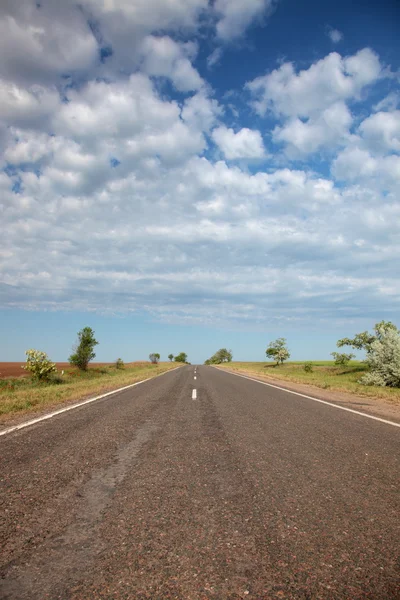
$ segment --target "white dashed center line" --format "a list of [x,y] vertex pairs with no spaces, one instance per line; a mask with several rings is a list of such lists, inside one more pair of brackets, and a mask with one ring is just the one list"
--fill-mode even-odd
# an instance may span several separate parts
[[197,391],[198,390],[194,389],[192,391],[192,400],[198,399],[197,398]]

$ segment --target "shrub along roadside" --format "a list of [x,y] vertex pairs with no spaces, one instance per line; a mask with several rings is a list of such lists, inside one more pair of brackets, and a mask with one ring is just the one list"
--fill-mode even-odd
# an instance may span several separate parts
[[147,363],[131,365],[127,364],[124,369],[118,369],[114,365],[98,368],[92,368],[87,371],[80,371],[76,369],[67,370],[63,376],[58,375],[51,378],[46,382],[35,381],[28,378],[18,378],[0,379],[0,420],[4,421],[11,416],[17,413],[21,414],[55,407],[65,402],[77,401],[98,394],[104,393],[147,378],[156,376],[177,367],[175,363],[161,363],[154,365]]

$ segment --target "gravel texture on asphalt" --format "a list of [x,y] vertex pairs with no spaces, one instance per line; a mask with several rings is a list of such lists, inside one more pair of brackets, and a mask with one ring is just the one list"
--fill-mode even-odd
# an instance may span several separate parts
[[[289,599],[392,600],[400,598],[400,574],[399,555],[400,523],[399,479],[400,429],[355,415],[207,367],[197,367],[197,380],[191,365],[116,395],[0,438],[2,545],[0,597],[5,600],[166,599],[188,600]],[[197,400],[192,400],[192,390],[197,389]]]

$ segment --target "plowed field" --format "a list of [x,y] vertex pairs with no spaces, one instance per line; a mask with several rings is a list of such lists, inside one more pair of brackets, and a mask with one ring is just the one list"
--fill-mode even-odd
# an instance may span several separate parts
[[[0,362],[0,378],[17,377],[26,376],[27,372],[23,369],[21,367],[25,365],[25,362]],[[71,368],[70,364],[67,362],[61,362],[56,363],[58,371],[64,369]],[[112,363],[94,363],[88,366],[91,368],[97,368],[111,364]]]

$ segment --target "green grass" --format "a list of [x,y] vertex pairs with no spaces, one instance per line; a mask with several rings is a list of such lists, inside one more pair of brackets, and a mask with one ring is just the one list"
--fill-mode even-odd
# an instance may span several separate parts
[[63,376],[58,375],[59,383],[53,382],[41,383],[33,380],[29,377],[0,379],[0,417],[2,421],[17,413],[25,413],[44,408],[51,408],[68,401],[79,400],[125,386],[163,373],[176,367],[178,363],[162,363],[155,365],[143,362],[139,363],[127,364],[124,369],[117,369],[113,366],[91,368],[85,372],[74,369],[66,369]]
[[259,362],[232,362],[218,367],[263,377],[311,385],[320,388],[351,393],[372,398],[384,399],[395,404],[400,404],[400,388],[384,388],[376,386],[365,386],[357,382],[367,370],[365,363],[358,361],[351,361],[348,366],[344,367],[335,366],[334,361],[304,361],[311,362],[313,368],[312,372],[304,372],[304,362],[289,362],[276,367],[273,363]]

